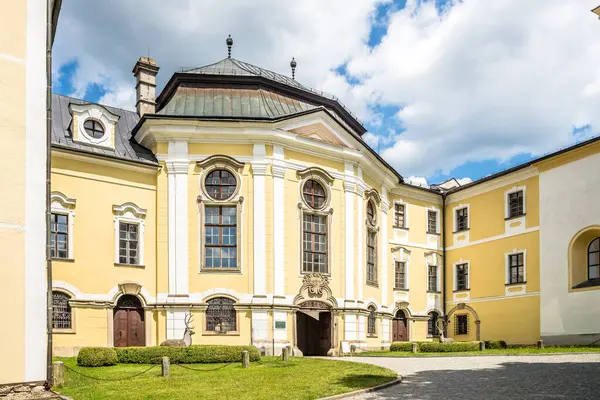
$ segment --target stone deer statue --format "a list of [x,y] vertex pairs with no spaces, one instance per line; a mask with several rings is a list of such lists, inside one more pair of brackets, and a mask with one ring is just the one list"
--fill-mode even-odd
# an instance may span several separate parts
[[172,339],[166,340],[159,345],[161,346],[173,346],[186,347],[192,344],[192,336],[194,332],[190,326],[190,324],[192,317],[191,313],[187,313],[184,320],[185,325],[185,329],[184,334],[182,339]]
[[446,338],[444,335],[445,325],[443,320],[439,319],[438,319],[436,323],[436,327],[439,334],[439,337],[440,343],[453,343],[455,339],[450,338]]

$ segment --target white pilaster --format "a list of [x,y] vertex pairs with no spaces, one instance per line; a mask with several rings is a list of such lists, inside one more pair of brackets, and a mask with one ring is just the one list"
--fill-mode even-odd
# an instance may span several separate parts
[[354,270],[355,266],[354,259],[354,198],[356,189],[353,164],[347,162],[345,165],[345,178],[344,182],[345,198],[345,281],[346,283],[345,296],[347,300],[354,299]]
[[267,167],[266,154],[266,149],[264,144],[254,144],[253,154],[254,158],[252,162],[254,198],[253,200],[254,208],[254,236],[253,240],[254,244],[253,254],[254,268],[254,295],[266,295],[266,254],[265,203],[265,176]]
[[365,322],[366,317],[363,315],[359,315],[358,318],[358,340],[362,342],[366,341]]
[[347,341],[351,341],[358,340],[357,327],[357,315],[352,313],[344,313],[344,339]]
[[169,255],[169,295],[180,295],[188,293],[188,175],[189,166],[188,144],[184,141],[169,142],[167,167],[168,183]]
[[285,178],[284,150],[282,146],[276,145],[273,148],[273,163],[272,167],[273,181],[273,229],[274,273],[274,295],[284,296],[285,275],[284,277],[284,266],[285,256],[284,252],[285,248],[284,241],[284,188]]
[[382,190],[381,213],[379,227],[380,225],[380,233],[381,237],[380,242],[381,253],[380,257],[381,263],[381,305],[388,305],[388,211],[389,207],[388,192],[387,188],[383,185]]
[[[186,326],[185,321],[186,315],[191,311],[188,309],[176,309],[167,311],[167,339],[183,339]],[[149,321],[146,323],[149,324]],[[146,344],[149,345],[149,343]]]
[[364,258],[365,248],[365,236],[363,211],[364,207],[364,186],[362,185],[363,179],[362,172],[362,168],[358,167],[357,169],[358,177],[358,181],[356,194],[357,208],[357,238],[355,239],[358,250],[358,258],[356,263],[357,267],[357,300],[363,300],[363,290],[365,283],[364,275],[366,267],[366,262]]
[[267,342],[269,339],[268,313],[267,311],[257,310],[252,310],[252,337],[254,346],[261,343],[259,342]]

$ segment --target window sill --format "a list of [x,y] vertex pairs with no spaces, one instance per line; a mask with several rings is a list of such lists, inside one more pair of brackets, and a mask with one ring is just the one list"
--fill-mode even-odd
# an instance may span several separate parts
[[216,273],[235,274],[239,274],[241,273],[241,269],[235,268],[237,269],[229,268],[230,269],[224,268],[201,268],[199,272],[200,273]]
[[394,291],[400,291],[407,292],[410,290],[407,288],[393,288]]
[[510,283],[506,283],[505,285],[506,287],[513,286],[524,285],[528,282],[524,281],[522,282]]
[[51,260],[53,262],[57,261],[62,262],[66,262],[73,263],[75,260],[72,258],[66,258],[52,257]]
[[63,329],[53,328],[52,331],[53,334],[74,334],[76,333],[75,329]]
[[409,229],[409,227],[393,226],[393,229],[397,229],[404,230],[408,231]]
[[223,332],[214,332],[208,331],[202,333],[202,336],[240,336],[240,332],[239,331]]
[[368,333],[367,338],[376,338],[379,337],[375,334],[369,334]]
[[434,291],[428,290],[427,293],[434,294],[441,294],[441,291],[436,290]]
[[430,235],[442,236],[441,235],[441,233],[435,232],[429,232],[428,230],[427,234]]
[[591,279],[576,285],[571,288],[573,289],[577,289],[595,287],[600,286],[600,278],[594,278],[596,279]]
[[368,281],[367,280],[366,285],[376,287],[378,288],[379,286],[377,282]]
[[120,267],[126,267],[139,268],[141,269],[145,268],[145,265],[135,264],[117,263],[114,263],[115,266]]
[[505,221],[516,219],[523,217],[527,216],[526,215],[524,212],[523,214],[512,216],[507,217],[506,216]]
[[465,288],[467,289],[457,289],[452,292],[456,293],[463,292],[467,292],[470,291],[470,288]]
[[457,234],[467,232],[471,229],[469,228],[465,228],[467,229],[458,230],[453,232],[453,234]]
[[321,272],[307,272],[301,271],[298,277],[301,278],[302,278],[307,275],[315,273],[317,273],[323,276],[330,277],[331,277],[331,274],[329,272],[325,273]]

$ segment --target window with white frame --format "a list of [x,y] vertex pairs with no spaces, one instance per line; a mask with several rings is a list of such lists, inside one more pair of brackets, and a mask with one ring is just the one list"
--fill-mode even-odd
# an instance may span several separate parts
[[468,221],[469,217],[468,212],[468,207],[464,207],[459,209],[455,210],[456,231],[463,231],[469,229],[469,225]]
[[514,192],[508,194],[508,207],[509,211],[508,218],[512,218],[524,215],[524,201],[523,190],[518,191]]
[[[302,273],[318,273],[329,274],[329,213],[324,210],[330,201],[329,191],[327,187],[327,180],[318,176],[310,176],[302,183],[302,198],[304,206],[302,212]],[[324,178],[329,178],[326,174]]]
[[376,308],[374,305],[370,305],[368,308],[369,313],[368,318],[368,332],[367,332],[369,336],[375,336],[376,334]]
[[372,200],[368,200],[366,212],[367,216],[366,228],[367,232],[366,244],[367,250],[367,272],[366,279],[368,283],[377,283],[377,232],[376,228],[377,220],[376,208]]
[[115,264],[120,265],[144,266],[144,235],[146,210],[139,207],[133,203],[123,203],[125,204],[113,206],[114,221],[115,227],[115,246],[116,250],[115,259]]
[[438,212],[435,210],[428,210],[427,213],[427,232],[430,233],[438,233],[437,222],[438,224],[437,218],[438,220]]
[[397,289],[405,289],[407,288],[406,269],[406,262],[400,261],[396,261],[395,264],[395,273],[394,288]]
[[431,292],[438,292],[438,266],[436,265],[428,265],[428,291]]
[[462,263],[455,266],[455,290],[459,291],[462,290],[469,290],[469,263]]
[[397,202],[395,202],[394,205],[394,227],[401,228],[406,228],[406,204]]
[[51,192],[51,199],[50,234],[51,257],[57,259],[73,259],[73,255],[74,241],[73,237],[74,231],[74,221],[76,201],[59,192]]
[[516,284],[525,282],[525,256],[523,252],[508,255],[508,284]]

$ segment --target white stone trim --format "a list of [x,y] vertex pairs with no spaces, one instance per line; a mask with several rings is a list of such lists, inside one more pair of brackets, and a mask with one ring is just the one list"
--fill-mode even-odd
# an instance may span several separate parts
[[463,299],[455,300],[446,302],[447,305],[455,305],[459,303],[474,303],[492,301],[504,300],[508,300],[516,298],[531,297],[539,296],[541,292],[537,291],[539,292],[534,292],[520,293],[516,295],[510,296],[494,296],[477,298],[465,300]]
[[268,311],[264,310],[252,310],[251,315],[252,345],[259,347],[269,341],[269,332],[268,315]]
[[[281,311],[273,310],[273,336],[276,341],[288,341],[287,328],[287,323],[288,325],[287,319],[288,313],[285,311]],[[285,322],[285,328],[277,328],[276,325],[277,322]]]
[[174,340],[183,339],[186,326],[185,325],[185,321],[186,315],[190,312],[190,308],[178,309],[167,309],[166,316],[167,316],[166,331],[166,336],[167,340]]
[[[380,286],[381,294],[381,304],[387,304],[388,300],[388,254],[389,250],[388,243],[388,212],[389,208],[388,191],[386,187],[382,185],[381,213],[380,218],[381,222],[380,227],[380,250],[381,252],[379,257],[381,265],[381,288]],[[385,336],[382,336],[382,341],[383,339]]]
[[[527,249],[516,249],[516,248],[511,251],[504,254],[505,262],[505,296],[513,296],[525,293],[526,292],[527,272]],[[521,252],[523,255],[523,282],[521,283],[510,284],[510,256],[520,254]]]
[[128,202],[121,205],[112,205],[113,213],[115,249],[115,264],[120,264],[119,259],[119,226],[121,222],[126,223],[134,224],[138,225],[138,262],[134,265],[144,266],[145,218],[147,211],[139,207],[133,203]]
[[[345,297],[348,299],[354,299],[354,267],[355,269],[354,260],[354,194],[355,188],[354,165],[346,161],[345,166],[345,173],[346,177],[344,181],[345,203]],[[350,339],[346,336],[346,340],[356,340],[354,339]]]
[[76,200],[69,198],[61,192],[53,191],[51,194],[51,213],[66,215],[68,219],[67,237],[68,243],[67,259],[74,259],[74,234],[75,210]]
[[[461,259],[454,263],[453,264],[453,273],[452,277],[453,281],[453,291],[454,289],[453,297],[453,301],[465,302],[470,300],[470,290],[471,286],[470,283],[471,275],[470,260],[465,260]],[[467,264],[467,289],[458,291],[457,286],[457,265]],[[465,294],[466,292],[467,297],[457,297],[457,294]]]
[[[112,113],[104,107],[100,105],[91,103],[85,104],[80,104],[70,103],[69,108],[73,118],[71,125],[74,141],[112,149],[115,149],[114,141],[115,129],[119,116]],[[99,138],[94,138],[88,135],[84,128],[84,123],[91,119],[95,120],[101,124],[104,129],[104,135]]]
[[514,186],[504,192],[505,214],[505,218],[509,218],[509,211],[510,213],[509,206],[509,195],[513,193],[515,193],[521,191],[523,192],[523,214],[526,214],[526,186],[524,185],[522,186]]
[[[273,149],[274,164],[272,165],[273,181],[273,236],[274,290],[274,295],[284,295],[285,291],[285,229],[284,225],[285,217],[285,167],[280,166],[280,161],[284,159],[284,150],[282,146],[274,144]],[[276,332],[274,321],[274,332]]]
[[255,295],[266,295],[266,289],[266,217],[266,192],[265,179],[266,169],[268,164],[265,160],[266,152],[266,148],[265,144],[254,144],[253,149],[253,153],[254,159],[252,163],[253,181],[253,193],[254,197],[253,202],[253,230],[253,243],[254,247],[253,252],[253,275],[254,279],[253,286]]
[[[394,279],[392,287],[393,287],[395,292],[406,291],[410,289],[410,257],[411,251],[401,246],[399,246],[391,249],[394,271]],[[405,286],[403,289],[395,288],[395,272],[396,262],[405,262]]]
[[450,246],[446,248],[447,251],[462,248],[490,242],[524,234],[539,231],[539,226],[528,228],[525,230],[513,233],[507,233],[487,238],[474,241],[467,243],[463,243],[456,245]]

